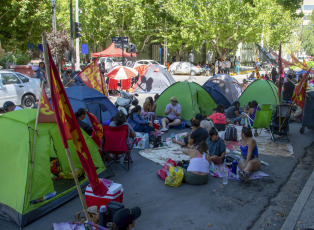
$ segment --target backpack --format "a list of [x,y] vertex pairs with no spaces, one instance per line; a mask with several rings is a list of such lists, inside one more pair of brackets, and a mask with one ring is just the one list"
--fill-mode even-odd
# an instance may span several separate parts
[[161,146],[163,146],[162,140],[161,136],[157,135],[156,135],[153,133],[149,135],[149,143],[153,145],[153,148],[157,148]]
[[227,141],[237,141],[237,130],[234,125],[229,125],[226,129],[224,139]]

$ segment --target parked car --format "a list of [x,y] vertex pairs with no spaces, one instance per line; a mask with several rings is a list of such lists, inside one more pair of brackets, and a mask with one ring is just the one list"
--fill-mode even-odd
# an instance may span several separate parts
[[183,74],[195,76],[196,75],[201,75],[204,71],[204,69],[203,68],[194,66],[192,63],[188,62],[175,62],[170,65],[168,70],[170,74]]
[[134,67],[132,68],[134,68],[140,65],[148,65],[146,66],[155,65],[159,65],[163,67],[165,69],[167,69],[167,67],[163,65],[162,65],[156,61],[154,60],[137,60],[139,61],[135,62]]
[[105,70],[107,70],[107,71],[111,69],[116,66],[116,64],[112,58],[108,57],[101,57],[99,60],[99,64],[102,62],[106,63],[105,64]]
[[38,101],[40,93],[40,79],[30,78],[23,74],[17,72],[13,72],[5,70],[0,70],[0,107],[3,107],[4,102],[11,101],[17,105],[21,105],[24,108],[33,108],[37,100]]

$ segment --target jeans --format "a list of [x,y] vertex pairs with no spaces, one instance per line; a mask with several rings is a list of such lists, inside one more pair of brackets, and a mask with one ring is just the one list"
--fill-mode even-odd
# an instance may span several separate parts
[[134,129],[135,132],[140,132],[149,133],[153,131],[154,131],[154,127],[150,127],[148,124],[144,125],[141,125],[139,124],[135,126]]
[[239,116],[235,118],[227,118],[234,124],[236,124],[238,121],[240,123],[242,118],[243,117]]

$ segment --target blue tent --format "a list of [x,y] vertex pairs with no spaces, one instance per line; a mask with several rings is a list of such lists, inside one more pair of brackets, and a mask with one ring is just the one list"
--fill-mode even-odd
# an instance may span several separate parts
[[210,81],[207,81],[202,87],[209,93],[214,100],[217,105],[220,104],[224,105],[225,109],[229,108],[231,104],[230,103],[226,97],[225,97],[220,88],[218,84],[214,82]]
[[[73,109],[74,113],[80,108],[86,108],[90,112],[96,116],[100,123],[104,122],[111,119],[118,111],[114,105],[106,96],[94,89],[88,87],[80,86],[72,86],[74,87],[69,87],[65,89],[71,105]],[[84,121],[90,124],[90,122],[86,116]]]

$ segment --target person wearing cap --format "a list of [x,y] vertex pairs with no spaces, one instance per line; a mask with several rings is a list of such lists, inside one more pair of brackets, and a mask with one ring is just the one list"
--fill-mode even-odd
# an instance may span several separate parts
[[177,99],[174,95],[170,100],[171,104],[170,102],[166,107],[165,111],[166,117],[162,119],[162,127],[161,131],[166,131],[168,130],[170,126],[175,126],[180,125],[181,121],[180,115],[181,113],[181,107],[178,103]]
[[3,109],[5,112],[9,112],[22,109],[21,107],[17,106],[11,101],[6,101],[3,105]]
[[116,212],[113,217],[113,224],[112,229],[115,230],[129,230],[134,229],[135,225],[135,220],[139,218],[141,214],[141,210],[139,207],[135,207],[131,209],[125,208],[121,209]]

